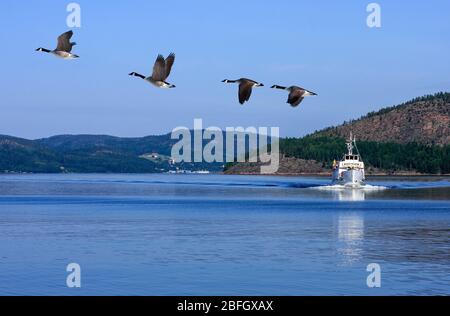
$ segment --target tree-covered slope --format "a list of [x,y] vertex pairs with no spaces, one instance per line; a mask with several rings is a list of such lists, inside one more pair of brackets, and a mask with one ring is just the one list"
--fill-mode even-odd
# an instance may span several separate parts
[[[450,93],[438,93],[436,94],[417,98],[400,105],[383,109],[370,113],[359,119],[319,131],[302,138],[288,138],[280,140],[280,149],[282,156],[280,167],[280,173],[286,173],[290,166],[292,173],[307,173],[310,169],[312,173],[320,173],[317,166],[323,166],[321,172],[330,171],[333,160],[339,160],[346,151],[345,141],[351,132],[357,137],[359,150],[368,168],[369,173],[394,173],[405,172],[429,174],[450,174]],[[254,164],[243,163],[241,164],[228,164],[226,172],[231,173],[250,173],[260,169]]]
[[[358,141],[357,145],[364,161],[368,167],[384,170],[388,172],[405,171],[412,171],[421,173],[438,174],[450,174],[450,145],[444,146],[433,146],[415,143],[401,144],[390,142],[386,143],[366,141]],[[345,139],[337,137],[317,136],[307,136],[307,137],[296,139],[293,138],[281,140],[280,147],[280,151],[286,156],[309,160],[313,160],[323,163],[325,167],[331,169],[332,161],[341,159],[343,154],[346,150]]]
[[430,145],[450,145],[450,93],[438,93],[436,94],[417,98],[397,106],[390,107],[379,110],[381,111],[372,112],[359,119],[351,121],[335,127],[331,127],[313,134],[315,136],[347,137],[351,131],[361,140],[380,142],[392,142],[405,144],[413,142]]

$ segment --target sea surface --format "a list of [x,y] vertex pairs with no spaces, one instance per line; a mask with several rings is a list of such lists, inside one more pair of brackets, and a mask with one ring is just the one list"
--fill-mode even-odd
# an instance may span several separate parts
[[[327,178],[202,175],[0,175],[0,295],[437,295],[450,295],[450,178],[369,178],[370,185],[364,191],[331,187]],[[81,266],[81,288],[69,288],[65,282],[69,274],[66,269],[71,262]],[[381,287],[372,288],[367,285],[368,264],[379,264]]]

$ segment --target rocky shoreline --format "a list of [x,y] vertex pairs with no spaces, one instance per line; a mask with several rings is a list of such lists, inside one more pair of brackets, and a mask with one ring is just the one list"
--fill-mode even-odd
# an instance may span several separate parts
[[[322,163],[312,160],[299,159],[294,157],[283,157],[280,158],[280,166],[278,172],[272,175],[281,176],[316,176],[331,177],[331,169],[325,167]],[[247,163],[240,163],[229,166],[224,170],[224,174],[233,175],[270,175],[268,174],[261,174],[261,163]],[[369,167],[366,170],[366,176],[450,176],[447,174],[426,174],[414,171],[400,170],[385,170]]]

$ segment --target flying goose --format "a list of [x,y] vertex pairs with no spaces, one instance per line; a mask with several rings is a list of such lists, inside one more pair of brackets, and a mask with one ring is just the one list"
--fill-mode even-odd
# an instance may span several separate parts
[[158,55],[153,68],[153,72],[151,76],[147,77],[138,73],[133,72],[128,75],[138,77],[149,82],[155,86],[159,88],[175,88],[176,86],[167,82],[166,80],[169,76],[173,65],[175,60],[175,54],[171,53],[165,60],[162,55]]
[[255,87],[260,87],[265,86],[261,83],[259,83],[253,80],[244,78],[240,78],[242,79],[234,80],[230,80],[226,79],[221,82],[228,83],[239,83],[239,90],[238,95],[240,104],[244,104],[247,101],[249,101],[252,92],[252,88]]
[[284,90],[289,91],[289,94],[287,102],[288,103],[293,107],[296,107],[303,101],[304,97],[309,96],[316,96],[317,94],[300,87],[296,86],[285,87],[277,85],[273,85],[271,88]]
[[71,53],[72,47],[76,45],[76,43],[74,42],[70,42],[70,40],[73,34],[73,33],[72,29],[62,34],[58,37],[58,41],[56,49],[52,50],[46,49],[41,47],[35,50],[42,52],[49,53],[64,59],[72,59],[79,58],[79,56],[75,54]]

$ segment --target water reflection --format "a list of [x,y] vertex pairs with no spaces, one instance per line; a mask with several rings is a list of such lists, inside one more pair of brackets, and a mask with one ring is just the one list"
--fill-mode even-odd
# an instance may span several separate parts
[[366,196],[364,195],[366,194],[364,190],[358,189],[346,189],[342,190],[339,190],[335,192],[334,197],[338,199],[340,201],[364,201]]
[[362,215],[355,213],[350,214],[340,214],[338,217],[338,224],[337,228],[338,234],[338,242],[337,251],[340,256],[342,256],[342,264],[347,265],[351,265],[356,262],[361,258],[363,250],[364,232],[364,219]]

